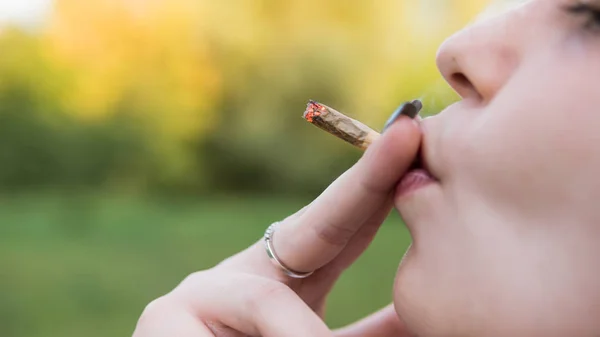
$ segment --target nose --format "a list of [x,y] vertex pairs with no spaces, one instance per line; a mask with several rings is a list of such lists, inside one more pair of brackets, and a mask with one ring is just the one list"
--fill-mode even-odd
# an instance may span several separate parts
[[519,27],[518,19],[513,12],[506,12],[491,19],[473,24],[452,36],[443,43],[438,51],[436,62],[441,74],[454,90],[465,100],[469,99],[483,102],[491,100],[510,78],[519,62],[519,38],[517,34]]

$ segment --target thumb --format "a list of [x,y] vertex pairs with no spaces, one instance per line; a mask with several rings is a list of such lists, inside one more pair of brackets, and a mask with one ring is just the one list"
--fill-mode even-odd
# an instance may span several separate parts
[[395,311],[394,306],[391,304],[384,308],[352,324],[340,329],[334,331],[334,336],[337,337],[410,337],[405,325],[400,319]]

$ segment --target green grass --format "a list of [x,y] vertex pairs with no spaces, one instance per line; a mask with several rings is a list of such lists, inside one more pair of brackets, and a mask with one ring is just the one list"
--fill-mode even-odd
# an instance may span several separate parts
[[[210,267],[259,239],[267,225],[301,208],[308,200],[289,200],[261,198],[220,198],[216,200],[144,200],[106,195],[40,196],[0,197],[0,335],[4,337],[81,337],[130,336],[143,307],[151,300],[169,291],[189,273]],[[409,237],[398,216],[394,213],[384,225],[371,247],[342,278],[332,293],[328,307],[327,321],[333,328],[348,323],[390,303],[393,278],[398,264],[409,242]]]

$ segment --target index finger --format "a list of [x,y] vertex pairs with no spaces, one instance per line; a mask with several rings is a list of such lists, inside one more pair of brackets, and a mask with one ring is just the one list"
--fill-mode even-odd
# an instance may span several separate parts
[[325,265],[339,254],[350,239],[367,220],[382,207],[397,183],[413,162],[418,152],[421,139],[421,134],[417,123],[408,117],[400,116],[367,150],[358,162],[335,181],[299,216],[290,218],[278,228],[273,240],[273,244],[278,256],[288,268],[300,272],[313,271]]

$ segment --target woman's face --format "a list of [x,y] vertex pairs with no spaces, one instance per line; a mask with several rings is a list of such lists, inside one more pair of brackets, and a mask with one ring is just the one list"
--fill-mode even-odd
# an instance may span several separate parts
[[424,120],[422,126],[424,134],[423,155],[427,168],[439,181],[407,194],[397,196],[396,205],[413,236],[413,245],[399,268],[395,288],[395,303],[398,313],[416,336],[545,336],[600,336],[600,24],[598,15],[580,8],[577,14],[564,9],[585,4],[600,10],[600,0],[530,0],[499,16],[471,26],[450,38],[439,50],[438,62],[441,72],[463,99],[436,116]]

